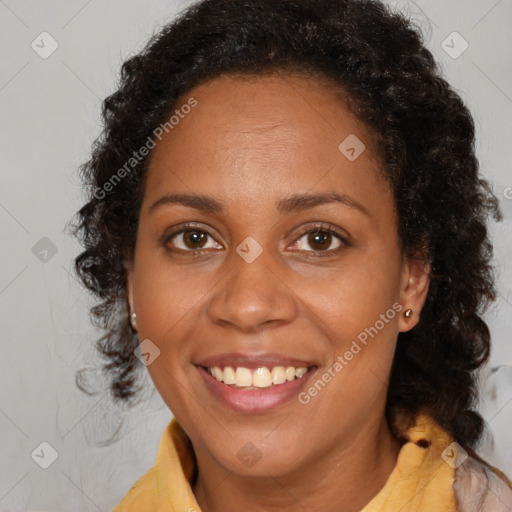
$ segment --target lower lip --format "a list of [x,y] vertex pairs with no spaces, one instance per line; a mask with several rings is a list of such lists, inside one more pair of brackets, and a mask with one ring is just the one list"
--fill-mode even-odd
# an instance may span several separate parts
[[202,367],[197,367],[209,390],[223,403],[235,411],[252,413],[265,412],[281,406],[295,398],[303,387],[305,387],[312,374],[315,373],[316,368],[311,368],[303,377],[281,384],[258,390],[248,390],[233,388],[215,379],[207,370]]

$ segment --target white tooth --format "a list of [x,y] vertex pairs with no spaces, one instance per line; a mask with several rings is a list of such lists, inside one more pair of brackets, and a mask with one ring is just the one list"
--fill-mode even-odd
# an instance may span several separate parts
[[295,376],[295,368],[292,366],[288,367],[287,367],[285,371],[286,378],[289,382],[290,381],[294,380]]
[[243,387],[247,387],[252,385],[252,375],[251,370],[242,367],[238,367],[236,370],[235,377],[235,384],[238,386]]
[[225,367],[224,370],[224,375],[223,380],[225,384],[235,384],[236,382],[235,376],[235,372],[232,367]]
[[213,375],[216,380],[221,381],[223,380],[223,372],[219,367],[215,366],[214,368],[213,366]]
[[295,376],[298,378],[300,378],[306,374],[308,370],[307,367],[300,367],[295,369]]
[[274,367],[272,371],[272,381],[274,385],[281,384],[285,382],[286,382],[285,368],[282,366],[277,366],[279,367]]
[[272,381],[271,372],[265,367],[260,367],[255,370],[252,375],[252,380],[253,386],[261,388],[266,388],[272,385]]
[[236,371],[231,367],[225,367],[223,371],[218,365],[214,367],[209,367],[207,370],[215,379],[228,385],[235,385],[241,387],[248,387],[269,388],[272,384],[277,385],[302,377],[308,372],[308,367],[300,367],[296,368],[292,366],[286,367],[280,366],[274,367],[271,372],[267,367],[260,367],[253,371],[247,368],[237,366]]

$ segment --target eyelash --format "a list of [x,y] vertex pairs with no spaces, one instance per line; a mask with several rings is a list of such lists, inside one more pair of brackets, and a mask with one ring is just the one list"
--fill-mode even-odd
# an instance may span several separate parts
[[[331,256],[338,253],[345,248],[351,246],[350,237],[342,235],[329,224],[323,223],[316,223],[311,226],[308,226],[307,230],[300,233],[294,243],[301,239],[305,235],[318,232],[332,235],[340,241],[341,245],[335,249],[320,251],[304,251],[299,249],[295,252],[303,252],[316,255],[314,257],[322,257]],[[169,242],[176,237],[187,232],[196,232],[204,233],[211,238],[215,238],[206,230],[202,229],[202,225],[191,223],[187,223],[179,227],[180,229],[164,236],[162,243],[169,252],[174,253],[191,253],[195,256],[200,256],[204,253],[212,249],[190,249],[186,250],[173,248],[169,247]]]

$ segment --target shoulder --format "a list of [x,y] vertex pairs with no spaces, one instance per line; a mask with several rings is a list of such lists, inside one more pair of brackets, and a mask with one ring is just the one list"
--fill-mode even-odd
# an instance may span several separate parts
[[473,455],[464,460],[455,470],[455,475],[453,486],[458,512],[508,512],[512,511],[512,484],[502,472],[488,464],[477,456]]
[[139,512],[142,506],[145,507],[141,510],[156,510],[157,504],[155,500],[157,495],[155,472],[155,466],[141,477],[132,486],[121,502],[114,508],[112,512]]
[[[413,451],[421,461],[421,451],[415,448],[428,446],[429,458],[425,453],[425,464],[431,468],[431,472],[426,472],[422,465],[416,466],[421,478],[426,480],[433,487],[440,485],[447,486],[454,501],[454,505],[456,512],[512,512],[512,484],[505,474],[482,459],[471,449],[465,450],[454,441],[453,437],[428,414],[420,414],[413,418],[404,413],[395,417],[394,428],[398,435],[409,442],[409,451]],[[437,478],[431,476],[432,470]],[[435,494],[439,493],[437,486]],[[425,485],[425,492],[429,486]]]

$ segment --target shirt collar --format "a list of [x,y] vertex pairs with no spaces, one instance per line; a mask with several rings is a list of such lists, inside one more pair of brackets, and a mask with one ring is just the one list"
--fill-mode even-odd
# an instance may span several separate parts
[[[453,443],[452,437],[427,415],[420,414],[414,424],[404,429],[402,433],[405,443],[400,450],[397,463],[383,488],[361,512],[383,512],[392,511],[411,512],[419,510],[434,510],[442,512],[455,510],[453,491],[454,468],[442,453]],[[156,492],[157,512],[201,512],[192,490],[193,481],[196,477],[197,465],[191,441],[174,417],[164,431],[155,464],[154,473]]]

